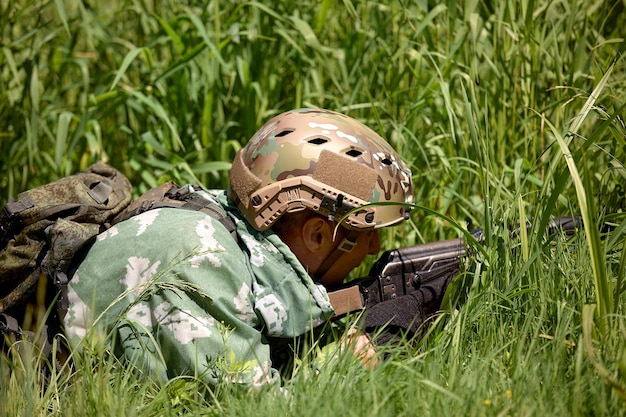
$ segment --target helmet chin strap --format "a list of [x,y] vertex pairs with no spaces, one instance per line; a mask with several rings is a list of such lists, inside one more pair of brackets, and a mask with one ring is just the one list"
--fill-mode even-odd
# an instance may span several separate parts
[[344,254],[349,252],[356,246],[356,242],[359,232],[355,230],[350,230],[347,236],[339,242],[339,244],[335,248],[326,258],[315,272],[314,277],[316,282],[320,282],[331,267]]

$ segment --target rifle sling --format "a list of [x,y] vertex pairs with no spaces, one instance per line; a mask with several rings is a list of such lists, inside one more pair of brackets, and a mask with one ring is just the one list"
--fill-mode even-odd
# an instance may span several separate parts
[[361,293],[360,286],[356,284],[333,291],[328,291],[330,302],[335,312],[335,319],[343,316],[351,312],[362,310],[365,306]]

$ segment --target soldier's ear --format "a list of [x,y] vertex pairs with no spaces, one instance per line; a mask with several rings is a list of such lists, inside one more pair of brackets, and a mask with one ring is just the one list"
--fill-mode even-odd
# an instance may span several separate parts
[[302,225],[300,236],[303,243],[310,252],[316,254],[326,254],[334,248],[335,243],[333,240],[333,228],[330,222],[318,216],[313,216],[306,220]]

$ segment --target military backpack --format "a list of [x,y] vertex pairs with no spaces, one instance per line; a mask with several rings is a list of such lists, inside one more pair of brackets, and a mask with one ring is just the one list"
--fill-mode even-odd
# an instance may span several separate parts
[[[150,190],[132,203],[132,188],[130,182],[121,172],[101,161],[81,172],[23,192],[14,199],[10,199],[0,212],[0,334],[16,341],[25,337],[34,338],[32,333],[24,331],[24,327],[35,329],[37,325],[42,326],[40,342],[47,350],[52,337],[60,331],[59,318],[68,307],[65,290],[74,270],[100,233],[117,223],[152,209],[170,207],[201,211],[220,221],[229,231],[233,237],[237,239],[235,224],[218,204],[195,193],[199,188],[194,186],[179,187],[172,181]],[[40,306],[36,311],[33,315],[33,306]],[[34,322],[32,326],[24,326],[28,322]],[[0,345],[4,343],[4,338],[0,337]]]

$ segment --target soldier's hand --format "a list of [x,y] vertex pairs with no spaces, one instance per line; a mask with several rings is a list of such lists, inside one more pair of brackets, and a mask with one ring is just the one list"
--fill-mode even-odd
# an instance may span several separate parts
[[348,349],[352,349],[353,353],[363,364],[366,368],[370,369],[374,367],[378,364],[378,357],[375,348],[367,334],[352,327],[345,335],[345,339],[341,344]]

